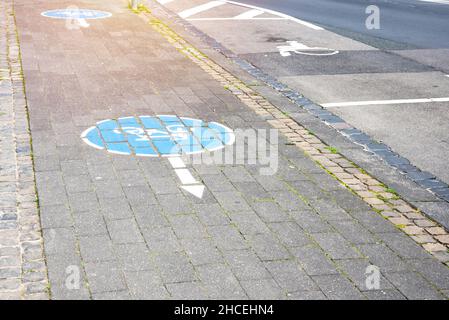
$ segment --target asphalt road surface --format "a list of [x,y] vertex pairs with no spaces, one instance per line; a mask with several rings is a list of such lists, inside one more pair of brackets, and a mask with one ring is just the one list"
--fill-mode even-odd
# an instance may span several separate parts
[[[439,0],[417,1],[409,0],[297,0],[243,0],[239,2],[275,10],[307,21],[315,23],[335,32],[349,37],[381,49],[426,48],[449,48],[449,1]],[[365,10],[368,5],[377,5],[380,9],[380,30],[368,30],[365,26],[366,15]]]

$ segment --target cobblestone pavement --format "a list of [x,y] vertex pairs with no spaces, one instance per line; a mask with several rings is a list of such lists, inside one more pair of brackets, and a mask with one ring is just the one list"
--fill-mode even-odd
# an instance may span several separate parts
[[[284,135],[290,132],[282,125],[295,126],[264,101],[269,111],[260,109],[241,97],[246,89],[225,87],[221,79],[233,77],[200,63],[207,60],[190,47],[183,46],[172,32],[150,15],[141,19],[126,6],[126,1],[65,1],[39,2],[28,0],[15,0],[15,14],[20,43],[32,139],[34,165],[50,292],[52,299],[167,299],[171,298],[278,299],[447,299],[449,295],[449,268],[443,264],[447,250],[442,241],[432,244],[439,247],[438,254],[431,254],[405,233],[372,208],[386,204],[373,200],[367,201],[352,193],[340,181],[348,178],[341,172],[339,181],[324,170]],[[82,141],[80,134],[101,120],[132,116],[167,114],[219,122],[233,129],[267,129],[278,126],[280,132],[278,144],[270,142],[279,149],[278,172],[272,176],[260,175],[261,164],[208,165],[186,164],[196,179],[207,187],[201,200],[180,188],[177,176],[167,159],[117,155],[93,148]],[[14,88],[14,72],[12,86],[8,76],[1,83],[1,102],[2,148],[1,177],[9,177],[14,183],[2,180],[2,206],[16,210],[17,201],[31,216],[32,242],[18,240],[10,245],[22,248],[22,266],[26,265],[25,254],[30,247],[38,262],[43,262],[34,245],[39,242],[33,187],[28,185],[25,201],[6,197],[21,197],[21,174],[25,175],[23,181],[32,181],[29,153],[25,143],[26,119],[22,104],[12,104],[11,89],[20,89],[21,77]],[[14,220],[1,225],[12,226],[11,230],[0,230],[0,293],[5,285],[23,282],[27,292],[44,297],[45,271],[33,273],[33,285],[28,286],[19,266],[20,258],[17,249],[11,249],[15,268],[3,268],[4,243],[18,238],[19,226],[26,226],[28,219],[17,224],[15,215],[1,214]],[[88,27],[40,16],[41,11],[74,6],[112,12],[112,17],[88,21]],[[405,204],[396,199],[398,208],[409,214],[406,226],[412,221],[426,221],[436,234],[445,232],[423,217],[414,219]],[[7,16],[11,9],[11,1],[2,1],[2,15]],[[377,269],[381,274],[378,284],[373,277]],[[198,63],[194,63],[185,56],[192,53]],[[2,36],[8,25],[2,17]],[[9,295],[20,294],[11,286]],[[23,101],[18,90],[14,100]],[[15,25],[9,16],[9,30]],[[6,47],[2,37],[1,50]],[[2,55],[0,62],[9,61]]]
[[32,164],[27,114],[17,38],[11,1],[1,1],[0,6],[0,147],[1,152],[0,159],[0,299],[48,299],[47,276],[43,254],[42,241],[37,204],[33,169]]

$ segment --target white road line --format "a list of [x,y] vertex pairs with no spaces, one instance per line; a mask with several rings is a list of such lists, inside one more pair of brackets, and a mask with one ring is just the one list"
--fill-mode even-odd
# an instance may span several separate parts
[[220,21],[239,20],[247,20],[254,21],[273,20],[287,20],[289,19],[278,17],[280,18],[269,18],[271,17],[261,18],[243,19],[238,19],[235,17],[231,18],[193,18],[187,19],[185,20],[192,21]]
[[187,18],[194,15],[211,9],[225,4],[225,2],[223,1],[212,1],[183,11],[179,13],[178,13],[181,18]]
[[318,31],[323,30],[325,30],[321,27],[317,26],[313,24],[293,17],[276,11],[259,7],[251,5],[244,4],[239,2],[224,0],[221,1],[228,3],[252,9],[255,9],[263,11],[266,13],[272,14],[293,21],[297,23]]
[[175,0],[156,0],[161,4],[167,4],[174,1]]
[[198,182],[193,176],[187,168],[183,168],[185,169],[175,169],[175,172],[183,185],[187,185],[198,184]]
[[366,101],[341,102],[337,103],[328,103],[320,104],[325,108],[339,107],[358,106],[380,105],[401,104],[410,104],[421,103],[444,102],[449,102],[449,97],[445,97],[441,98],[434,98],[412,99],[408,99],[388,100]]
[[252,9],[250,10],[245,12],[241,14],[234,17],[234,19],[250,19],[254,18],[259,15],[264,14],[264,11],[257,9]]
[[441,4],[445,4],[449,5],[449,0],[420,0],[418,1],[424,2],[428,2]]
[[174,169],[185,168],[187,167],[182,159],[183,158],[177,157],[170,157],[168,159],[171,165]]
[[196,180],[188,169],[187,169],[185,164],[181,157],[169,157],[168,159],[171,165],[175,170],[175,172],[181,182],[181,188],[195,196],[199,198],[203,197],[205,186]]

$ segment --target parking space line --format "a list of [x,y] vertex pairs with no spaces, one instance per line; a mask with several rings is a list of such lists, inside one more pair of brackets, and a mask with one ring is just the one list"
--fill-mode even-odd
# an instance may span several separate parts
[[225,4],[227,3],[223,1],[210,1],[210,2],[185,10],[179,13],[180,18],[187,18],[194,15],[211,9]]
[[449,97],[444,97],[442,98],[434,98],[412,99],[407,99],[389,100],[359,101],[347,102],[331,103],[327,103],[321,104],[322,107],[327,108],[337,107],[360,106],[379,105],[402,104],[412,104],[421,103],[444,102],[449,102]]
[[156,0],[161,4],[167,4],[174,1],[175,0]]
[[252,9],[250,10],[245,12],[241,14],[234,17],[234,19],[250,19],[255,18],[255,17],[264,13],[264,11],[257,9]]
[[444,4],[449,5],[449,0],[420,0],[418,1],[425,2],[429,2],[433,3]]
[[325,29],[314,24],[301,20],[274,10],[267,9],[251,5],[244,4],[239,2],[226,0],[221,0],[224,2],[247,8],[260,10],[270,14],[290,20],[307,27],[312,29],[318,31],[324,30]]
[[187,19],[185,20],[192,21],[218,21],[237,20],[249,20],[253,21],[274,20],[287,20],[289,19],[279,17],[277,18],[275,17],[271,18],[269,17],[263,18],[239,19],[235,17],[231,18],[193,18]]

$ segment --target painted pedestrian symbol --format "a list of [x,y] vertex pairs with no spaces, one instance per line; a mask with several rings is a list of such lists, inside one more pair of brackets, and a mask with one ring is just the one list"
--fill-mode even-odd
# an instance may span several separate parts
[[297,41],[287,41],[287,45],[279,46],[277,47],[281,56],[286,57],[290,57],[292,52],[297,54],[313,56],[329,56],[334,55],[340,52],[336,50],[323,47],[310,47],[304,44]]
[[46,11],[41,13],[41,15],[47,17],[57,19],[99,19],[111,17],[112,15],[111,13],[103,11],[87,9],[83,9],[73,8],[70,7],[65,9],[59,9]]
[[206,122],[202,120],[172,115],[158,115],[151,116],[125,117],[100,121],[94,126],[89,128],[82,133],[81,137],[86,144],[98,149],[104,149],[111,153],[126,155],[133,155],[147,157],[168,157],[170,162],[182,184],[182,188],[200,198],[202,197],[205,187],[195,179],[186,167],[181,157],[183,155],[197,154],[208,151],[216,151],[234,143],[235,137],[232,129],[215,122]]

